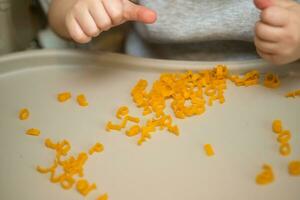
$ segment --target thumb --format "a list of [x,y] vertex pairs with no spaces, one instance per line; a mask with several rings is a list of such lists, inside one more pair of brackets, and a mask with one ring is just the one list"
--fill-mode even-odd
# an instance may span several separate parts
[[254,0],[254,3],[255,5],[258,9],[263,10],[271,6],[278,6],[284,8],[288,8],[291,4],[292,3],[294,2],[290,0]]
[[137,5],[133,3],[128,0],[123,0],[123,6],[124,10],[123,12],[125,20],[130,21],[136,21],[148,24],[154,23],[156,20],[157,16],[156,12],[143,6]]

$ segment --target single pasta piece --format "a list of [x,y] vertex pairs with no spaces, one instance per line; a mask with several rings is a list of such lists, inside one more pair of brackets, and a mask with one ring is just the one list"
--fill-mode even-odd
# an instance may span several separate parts
[[290,98],[295,98],[295,93],[293,92],[288,92],[285,96],[285,97]]
[[116,125],[111,123],[113,122],[109,121],[106,126],[106,131],[110,132],[108,131],[113,130],[121,131],[120,130],[122,129],[122,125]]
[[54,162],[52,166],[48,168],[40,167],[42,166],[37,166],[36,169],[37,171],[44,174],[47,173],[51,172],[56,169],[58,165],[57,164],[56,160],[54,160]]
[[137,143],[140,147],[146,140],[146,138],[145,137],[141,137],[138,141]]
[[215,87],[211,86],[210,87],[206,87],[205,92],[206,95],[209,96],[215,96],[215,95],[217,91]]
[[266,74],[264,82],[264,86],[270,88],[278,88],[280,85],[280,81],[278,76],[274,74],[270,73],[269,73],[267,74]]
[[103,151],[104,150],[104,146],[100,143],[96,143],[89,151],[90,156],[91,155],[95,152],[99,152],[98,153]]
[[145,107],[142,114],[144,116],[150,114],[152,112],[150,108],[149,107]]
[[61,155],[66,156],[70,150],[71,148],[70,142],[66,140],[63,140],[63,141],[57,144],[56,151],[60,153]]
[[184,119],[185,118],[185,114],[181,111],[177,110],[176,112],[175,110],[175,116],[180,119]]
[[139,123],[140,121],[140,119],[136,117],[128,116],[126,116],[123,120],[122,124],[120,126],[121,128],[125,128],[127,124],[128,121],[130,121],[134,123]]
[[215,69],[216,77],[218,79],[222,79],[227,78],[228,74],[228,70],[226,66],[224,65],[217,65]]
[[40,134],[40,130],[35,128],[30,128],[32,129],[28,129],[26,132],[27,135],[35,136],[39,136]]
[[50,176],[50,182],[55,184],[60,182],[62,180],[63,174],[59,175],[56,176],[55,172],[56,170],[57,169],[53,170],[52,169]]
[[108,194],[106,193],[102,195],[101,195],[96,199],[98,200],[108,200]]
[[51,169],[50,181],[53,183],[58,183],[63,179],[61,178],[65,175],[63,174],[57,175],[55,174],[56,170],[57,169],[53,169],[52,171]]
[[258,84],[258,79],[254,79],[252,80],[246,80],[244,83],[246,87],[247,87]]
[[28,109],[25,108],[21,110],[19,114],[19,119],[22,120],[27,120],[29,118],[30,114]]
[[290,155],[291,151],[291,147],[289,143],[284,143],[280,145],[279,151],[282,156],[286,156]]
[[140,126],[136,125],[133,125],[130,129],[126,131],[126,135],[129,137],[135,136],[139,134],[141,130]]
[[287,143],[288,143],[291,138],[291,134],[289,130],[284,130],[286,131],[282,131],[281,134],[280,132],[277,138],[277,141],[282,144]]
[[297,97],[295,96],[300,96],[300,90],[295,90],[297,91],[288,92],[285,96],[288,98],[292,97],[293,98]]
[[83,179],[79,179],[76,185],[76,187],[77,191],[84,196],[85,196],[90,192],[95,189],[96,189],[96,184],[94,184],[94,183],[90,185],[87,180]]
[[272,126],[273,132],[277,133],[281,133],[282,131],[282,124],[281,120],[274,120],[272,124]]
[[169,116],[164,116],[166,117],[162,118],[162,124],[167,127],[170,127],[172,125],[172,121],[173,121],[171,117],[171,115],[167,115]]
[[74,178],[70,176],[65,175],[63,176],[62,177],[60,181],[60,184],[62,188],[67,190],[72,188],[75,182]]
[[138,117],[126,116],[125,119],[132,122],[137,123],[141,122],[140,121],[140,119]]
[[80,179],[77,183],[76,185],[76,189],[79,191],[82,191],[89,186],[89,185],[88,181],[84,179]]
[[81,94],[77,96],[77,101],[79,105],[85,107],[89,105],[89,104],[85,96],[86,95]]
[[36,169],[38,172],[43,173],[48,173],[52,171],[52,169],[50,168],[44,168],[40,166],[37,166]]
[[128,107],[124,106],[120,107],[117,111],[116,116],[119,120],[120,119],[124,116],[126,116],[129,112],[129,111]]
[[128,120],[126,117],[125,119],[123,119],[122,123],[120,125],[121,128],[125,128],[127,124]]
[[215,155],[213,148],[211,145],[212,144],[206,144],[204,145],[204,149],[205,151],[207,156],[211,156]]
[[54,150],[57,149],[57,148],[59,144],[57,144],[53,143],[51,139],[48,138],[44,140],[46,141],[44,142],[46,147],[47,147]]
[[72,95],[71,94],[70,92],[61,92],[63,93],[59,93],[57,96],[57,100],[60,102],[64,102],[70,99]]
[[289,164],[288,168],[289,172],[290,175],[295,176],[300,176],[300,161],[291,161]]
[[275,179],[273,171],[271,167],[272,166],[267,165],[263,165],[263,169],[261,173],[256,176],[256,183],[259,185],[266,185],[272,183],[274,180]]
[[219,102],[220,104],[224,104],[225,102],[225,97],[224,96],[220,96],[219,98],[218,96]]
[[169,125],[171,126],[168,126],[168,131],[172,133],[177,136],[179,136],[180,132],[179,134],[179,129],[177,125],[173,126]]

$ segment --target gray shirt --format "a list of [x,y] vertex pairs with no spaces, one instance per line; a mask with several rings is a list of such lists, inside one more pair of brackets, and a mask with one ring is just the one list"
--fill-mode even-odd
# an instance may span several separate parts
[[253,37],[253,28],[256,22],[259,18],[259,12],[254,5],[253,0],[190,0],[186,1],[182,0],[140,0],[140,4],[144,5],[156,11],[158,15],[157,21],[152,25],[137,25],[137,30],[143,37],[149,41],[159,43],[176,43],[199,42],[215,40],[231,40],[252,41]]
[[156,11],[158,15],[157,22],[151,25],[136,24],[135,29],[139,34],[132,33],[129,37],[126,47],[126,51],[130,54],[141,56],[174,59],[205,60],[251,59],[256,57],[255,48],[253,44],[254,30],[255,22],[259,20],[259,10],[256,9],[252,0],[190,0],[186,1],[180,0],[140,0],[140,4],[144,5]]

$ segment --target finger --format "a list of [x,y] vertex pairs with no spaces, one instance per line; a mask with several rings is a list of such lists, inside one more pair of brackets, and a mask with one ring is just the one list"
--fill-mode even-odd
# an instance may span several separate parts
[[261,57],[267,60],[271,60],[274,55],[274,54],[267,53],[262,51],[257,48],[256,47],[257,54]]
[[90,41],[91,39],[91,37],[89,37],[84,33],[74,17],[71,15],[67,15],[66,20],[66,26],[71,38],[75,41],[79,43],[86,43]]
[[106,12],[105,8],[104,7],[100,1],[96,1],[94,6],[93,4],[93,6],[89,8],[89,11],[94,20],[94,21],[99,29],[101,30],[99,31],[106,31],[111,28],[112,24],[112,22],[110,18]]
[[255,28],[255,35],[259,38],[266,41],[271,42],[277,42],[281,40],[282,38],[283,33],[283,29],[279,27],[274,27],[264,23],[260,21],[256,23]]
[[289,21],[289,12],[287,9],[280,7],[276,6],[272,6],[262,11],[260,17],[262,22],[263,22],[270,25],[275,26],[282,27],[286,25]]
[[113,25],[118,25],[124,22],[123,15],[123,4],[121,0],[103,0],[103,5],[107,13],[111,20]]
[[296,61],[294,60],[289,59],[291,58],[281,56],[279,55],[273,54],[269,54],[261,51],[257,49],[257,51],[258,55],[267,61],[275,65],[281,65],[289,63],[293,61]]
[[277,64],[277,62],[278,62],[276,58],[277,56],[274,54],[272,54],[266,53],[258,49],[256,49],[258,55],[265,60],[272,63]]
[[258,9],[263,10],[269,7],[274,6],[278,6],[283,8],[287,8],[291,6],[294,2],[289,0],[254,0],[254,3],[255,5]]
[[143,6],[137,5],[127,0],[123,0],[123,14],[125,19],[129,21],[136,21],[148,24],[153,23],[156,21],[156,17],[157,17],[156,13],[154,11]]
[[265,41],[257,37],[256,38],[255,36],[254,41],[256,48],[263,52],[270,54],[277,54],[278,52],[278,45],[280,44],[276,43]]
[[254,3],[257,8],[261,10],[262,10],[269,7],[273,5],[273,2],[270,0],[254,0]]
[[75,17],[76,20],[85,34],[90,37],[94,37],[99,35],[100,31],[95,22],[88,9],[83,8],[79,10],[77,10]]

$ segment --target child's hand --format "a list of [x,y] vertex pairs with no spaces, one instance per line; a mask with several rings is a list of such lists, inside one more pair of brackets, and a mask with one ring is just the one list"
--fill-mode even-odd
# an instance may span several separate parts
[[71,8],[66,14],[65,21],[66,26],[70,36],[72,39],[79,43],[85,43],[89,42],[92,38],[98,36],[102,31],[106,31],[112,27],[119,25],[127,21],[138,21],[144,23],[151,23],[155,22],[156,18],[156,13],[149,9],[139,5],[134,4],[128,0],[77,0]]
[[255,29],[255,35],[256,35],[254,40],[258,54],[263,58],[275,64],[284,64],[295,61],[300,58],[300,4],[295,2],[291,0],[254,0],[255,6],[261,10],[261,20],[256,24]]

